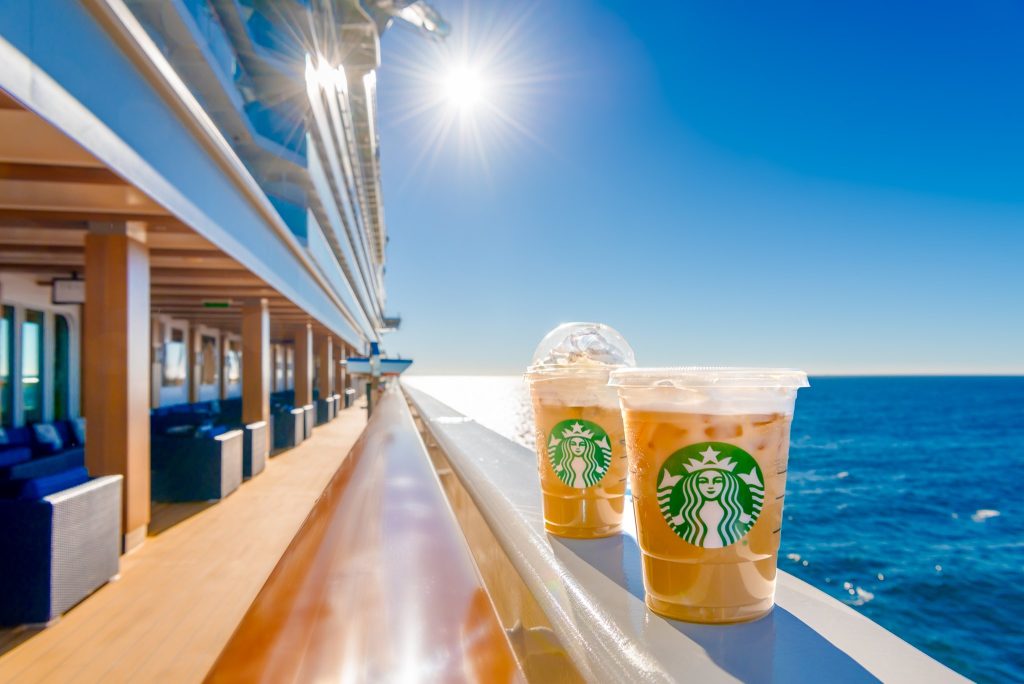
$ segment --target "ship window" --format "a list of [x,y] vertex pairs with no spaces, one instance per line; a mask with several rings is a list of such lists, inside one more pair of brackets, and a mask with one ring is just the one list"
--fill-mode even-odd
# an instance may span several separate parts
[[200,383],[204,385],[211,385],[216,384],[218,376],[217,351],[217,342],[216,337],[208,335],[201,335],[201,356],[200,360],[201,366],[200,379]]
[[164,343],[163,374],[163,387],[181,386],[185,384],[187,367],[185,337],[185,332],[179,328],[170,328],[170,338]]
[[285,356],[283,347],[280,345],[274,345],[274,356],[275,366],[274,391],[280,391],[285,389]]
[[0,321],[0,425],[9,426],[13,425],[13,387],[11,370],[14,362],[13,358],[14,340],[14,307],[3,306]]
[[70,334],[68,320],[65,316],[57,314],[55,318],[55,327],[54,331],[55,341],[54,380],[54,418],[58,420],[70,418],[69,401]]
[[287,382],[286,389],[294,389],[294,367],[295,351],[293,346],[286,346],[286,368]]
[[238,341],[230,340],[226,342],[225,361],[225,371],[226,379],[229,384],[234,384],[241,381],[241,352]]
[[43,382],[42,371],[44,354],[43,349],[43,336],[44,314],[40,311],[26,310],[21,330],[22,338],[21,373],[23,410],[26,424],[43,420]]

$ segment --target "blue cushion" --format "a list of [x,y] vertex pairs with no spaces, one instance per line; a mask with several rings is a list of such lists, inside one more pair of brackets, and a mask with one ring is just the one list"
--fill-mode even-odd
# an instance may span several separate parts
[[7,439],[7,446],[32,447],[33,443],[31,432],[29,428],[25,427],[17,427],[15,428],[6,428],[5,431]]
[[84,449],[79,447],[67,450],[57,455],[33,458],[30,460],[7,466],[0,466],[0,482],[7,480],[22,480],[54,474],[71,468],[84,466]]
[[84,446],[86,442],[86,419],[83,417],[78,417],[68,421],[74,440],[76,446]]
[[36,423],[31,426],[32,428],[39,453],[45,455],[50,455],[58,453],[64,449],[64,441],[54,425],[49,423]]
[[4,428],[0,427],[0,446],[5,446],[9,444],[8,439],[6,432]]
[[62,450],[70,447],[76,444],[70,423],[69,421],[61,420],[59,421],[54,421],[52,424],[62,442]]
[[214,425],[209,427],[206,433],[206,436],[212,438],[228,432],[228,427],[221,425]]
[[78,467],[51,475],[25,480],[22,485],[19,494],[15,497],[22,500],[37,500],[49,495],[81,484],[90,480],[85,467]]
[[14,465],[25,462],[31,459],[32,453],[30,449],[26,447],[0,447],[0,467]]

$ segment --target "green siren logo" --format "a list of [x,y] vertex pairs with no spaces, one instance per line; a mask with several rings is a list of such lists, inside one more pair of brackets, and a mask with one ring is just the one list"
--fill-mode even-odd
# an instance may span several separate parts
[[660,470],[657,498],[662,515],[675,533],[690,544],[704,548],[724,548],[740,540],[754,525],[762,509],[764,498],[764,480],[758,464],[747,452],[733,445],[717,442],[705,442],[688,446],[675,452],[665,460]]
[[584,420],[567,420],[557,423],[551,432],[547,448],[548,457],[556,475],[564,484],[581,489],[595,485],[604,477],[608,470],[611,459],[611,448],[607,433],[597,424]]

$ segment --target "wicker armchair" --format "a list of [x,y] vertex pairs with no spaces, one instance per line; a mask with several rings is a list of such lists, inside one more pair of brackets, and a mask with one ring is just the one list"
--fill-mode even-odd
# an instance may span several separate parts
[[121,548],[121,519],[122,475],[98,477],[38,499],[22,500],[12,499],[0,500],[0,624],[6,626],[47,623],[62,614],[118,574]]

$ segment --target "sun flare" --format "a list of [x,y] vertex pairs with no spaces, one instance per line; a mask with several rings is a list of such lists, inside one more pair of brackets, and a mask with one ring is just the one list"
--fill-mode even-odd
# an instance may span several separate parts
[[460,110],[469,110],[474,108],[486,98],[487,83],[480,70],[464,65],[459,65],[452,68],[446,75],[442,83],[442,87],[445,99]]
[[397,107],[386,108],[384,114],[387,125],[407,125],[416,128],[420,154],[408,168],[409,178],[420,171],[421,163],[431,167],[437,159],[453,150],[463,160],[489,175],[492,162],[511,149],[520,149],[524,138],[543,145],[536,132],[543,107],[538,105],[561,75],[549,59],[546,44],[537,40],[539,18],[532,17],[536,4],[517,5],[514,14],[481,7],[466,0],[461,16],[453,17],[451,35],[443,41],[411,42],[403,46],[407,51],[389,68],[401,84]]

